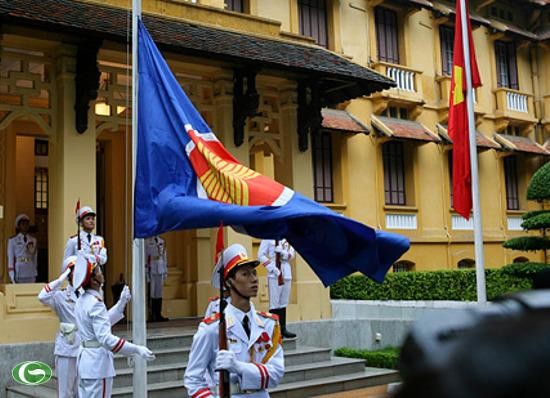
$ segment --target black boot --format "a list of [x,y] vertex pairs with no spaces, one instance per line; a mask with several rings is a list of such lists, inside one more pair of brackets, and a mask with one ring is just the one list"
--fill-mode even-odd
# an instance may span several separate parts
[[169,321],[169,319],[162,316],[161,311],[162,313],[162,298],[158,298],[157,301],[157,312],[156,316],[157,322],[162,322]]
[[150,300],[150,307],[151,305],[150,312],[150,322],[156,322],[157,320],[157,315],[156,306],[157,306],[156,299],[152,298]]
[[288,338],[295,338],[296,336],[297,335],[291,332],[286,329],[286,306],[285,308],[281,308],[278,310],[279,312],[280,317],[281,321],[281,332],[283,337]]

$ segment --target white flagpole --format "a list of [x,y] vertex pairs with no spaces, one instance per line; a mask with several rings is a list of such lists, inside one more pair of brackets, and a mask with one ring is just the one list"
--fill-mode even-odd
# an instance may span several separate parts
[[[132,336],[134,344],[146,345],[146,309],[145,286],[144,253],[143,239],[133,239],[132,252],[132,293],[133,297],[132,314]],[[138,114],[138,21],[141,17],[141,0],[133,0],[132,9],[132,196],[131,211],[132,217],[132,237],[135,228],[133,216],[134,202],[134,193],[136,173]],[[145,359],[135,355],[134,360],[133,383],[133,397],[139,398],[143,398],[147,397],[147,367]]]
[[474,108],[470,56],[469,40],[466,7],[465,0],[460,0],[461,16],[461,29],[464,57],[466,85],[467,87],[466,99],[468,122],[471,175],[473,214],[475,255],[476,273],[477,297],[478,303],[487,303],[486,292],[484,260],[483,246],[482,223],[480,208],[477,153],[476,134],[474,116]]

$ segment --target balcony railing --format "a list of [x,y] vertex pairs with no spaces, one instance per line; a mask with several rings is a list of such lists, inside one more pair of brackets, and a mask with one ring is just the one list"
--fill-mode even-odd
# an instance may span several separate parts
[[386,224],[386,229],[400,229],[413,230],[417,229],[417,219],[416,214],[386,214],[385,218]]
[[397,89],[398,89],[410,92],[416,92],[415,85],[415,72],[413,71],[407,70],[393,66],[388,66],[386,69],[386,75],[397,82]]
[[506,92],[506,97],[507,109],[512,111],[528,113],[529,112],[528,105],[528,96],[524,94],[513,92]]
[[462,216],[453,214],[451,218],[451,228],[454,230],[473,230],[473,218],[471,217],[467,220],[463,217]]

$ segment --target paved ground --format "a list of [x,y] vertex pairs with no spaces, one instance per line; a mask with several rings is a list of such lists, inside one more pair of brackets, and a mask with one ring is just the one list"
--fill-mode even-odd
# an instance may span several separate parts
[[391,398],[387,391],[392,389],[386,385],[382,385],[384,386],[379,386],[360,389],[337,393],[324,395],[316,396],[316,398]]

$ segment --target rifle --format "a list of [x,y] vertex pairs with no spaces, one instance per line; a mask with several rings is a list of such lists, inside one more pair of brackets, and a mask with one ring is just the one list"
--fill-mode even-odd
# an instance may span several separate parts
[[81,250],[81,246],[80,227],[80,214],[79,216],[80,210],[80,199],[78,199],[76,206],[76,210],[77,230],[77,250],[79,251]]
[[[224,291],[224,280],[223,275],[224,271],[223,262],[223,222],[220,222],[220,225],[218,229],[218,235],[216,241],[216,253],[220,256],[219,260],[221,264],[220,271],[220,322],[218,332],[219,339],[218,344],[220,350],[227,350],[227,330],[225,322],[225,308],[227,304],[223,295]],[[220,377],[219,398],[231,398],[231,393],[229,383],[229,372],[224,369],[218,370]]]
[[[219,331],[219,350],[227,350],[227,334],[225,314],[225,309],[227,304],[224,297],[224,278],[223,255],[223,242],[220,257],[221,266],[219,270],[220,278],[220,308]],[[219,398],[230,398],[231,395],[230,390],[230,376],[228,370],[221,369],[219,372]],[[222,243],[223,241],[223,223],[218,230],[218,244],[220,241],[220,234],[222,237]]]
[[[279,270],[278,281],[278,285],[280,286],[284,285],[284,279],[282,274],[281,259],[281,255],[279,252],[275,252],[275,264],[278,270]],[[276,240],[275,243],[275,247],[276,249],[279,244],[279,240]]]

